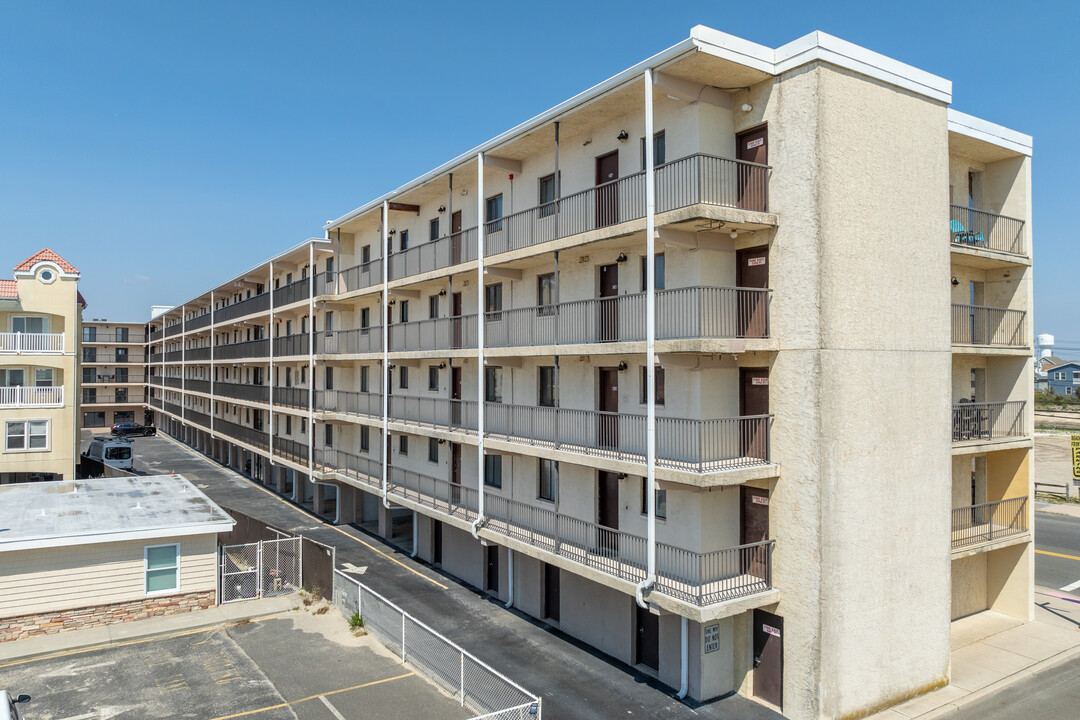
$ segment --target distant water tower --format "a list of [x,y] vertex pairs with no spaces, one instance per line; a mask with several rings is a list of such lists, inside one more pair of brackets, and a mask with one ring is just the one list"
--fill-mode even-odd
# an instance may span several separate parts
[[1036,342],[1039,352],[1038,356],[1040,359],[1051,356],[1053,354],[1054,336],[1050,334],[1041,334],[1036,337]]

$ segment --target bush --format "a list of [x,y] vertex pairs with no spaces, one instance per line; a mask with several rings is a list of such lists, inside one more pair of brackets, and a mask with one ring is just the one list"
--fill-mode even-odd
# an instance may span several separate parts
[[349,626],[350,630],[355,631],[359,629],[364,627],[364,621],[362,617],[359,613],[354,613],[349,619]]

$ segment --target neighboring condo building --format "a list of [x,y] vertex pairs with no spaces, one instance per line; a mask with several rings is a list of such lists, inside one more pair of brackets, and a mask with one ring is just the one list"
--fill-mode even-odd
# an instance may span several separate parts
[[110,322],[106,320],[84,321],[81,334],[82,396],[81,428],[107,429],[118,423],[145,423],[147,406],[146,347],[145,322]]
[[160,428],[341,523],[355,522],[410,545],[417,556],[698,700],[739,691],[796,718],[857,717],[949,683],[951,618],[990,609],[1030,619],[1032,595],[1031,479],[1032,405],[1030,137],[951,111],[951,82],[816,32],[776,50],[698,26],[688,39],[325,226],[326,237],[303,242],[170,310],[149,324],[150,403]]
[[0,280],[0,423],[3,433],[3,445],[0,451],[0,484],[38,480],[73,480],[79,456],[77,422],[79,392],[78,353],[81,313],[86,304],[78,290],[79,271],[52,250],[43,249],[14,267],[14,280]]

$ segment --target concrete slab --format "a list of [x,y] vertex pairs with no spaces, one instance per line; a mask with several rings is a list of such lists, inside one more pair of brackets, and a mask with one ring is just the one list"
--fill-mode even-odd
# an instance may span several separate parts
[[978,690],[1005,677],[1021,671],[1034,663],[1030,658],[983,643],[977,643],[952,652],[952,664],[951,685],[969,692]]
[[993,611],[986,611],[956,620],[951,624],[951,647],[954,651],[1022,624],[1019,619]]
[[[950,685],[937,691],[912,699],[892,708],[894,712],[905,718],[917,718],[929,712],[960,699],[968,694],[966,690]],[[888,715],[882,716],[875,717],[889,717]]]
[[985,639],[982,643],[1027,657],[1035,661],[1042,661],[1076,645],[1080,640],[1075,633],[1066,633],[1059,629],[1035,623],[1031,623],[1013,628]]

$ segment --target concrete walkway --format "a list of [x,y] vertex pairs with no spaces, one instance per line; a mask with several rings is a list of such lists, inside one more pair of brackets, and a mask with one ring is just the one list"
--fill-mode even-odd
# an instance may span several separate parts
[[228,603],[214,608],[173,615],[159,616],[130,622],[53,634],[0,643],[0,668],[33,658],[131,643],[154,637],[180,634],[197,630],[233,624],[245,620],[272,617],[289,611],[301,603],[298,596],[294,593],[286,596]]
[[1080,597],[1047,588],[1036,588],[1035,621],[1023,623],[1011,617],[989,610],[952,622],[951,682],[949,686],[909,701],[873,716],[874,720],[928,720],[948,716],[969,705],[1029,678],[1042,671],[1080,656]]

